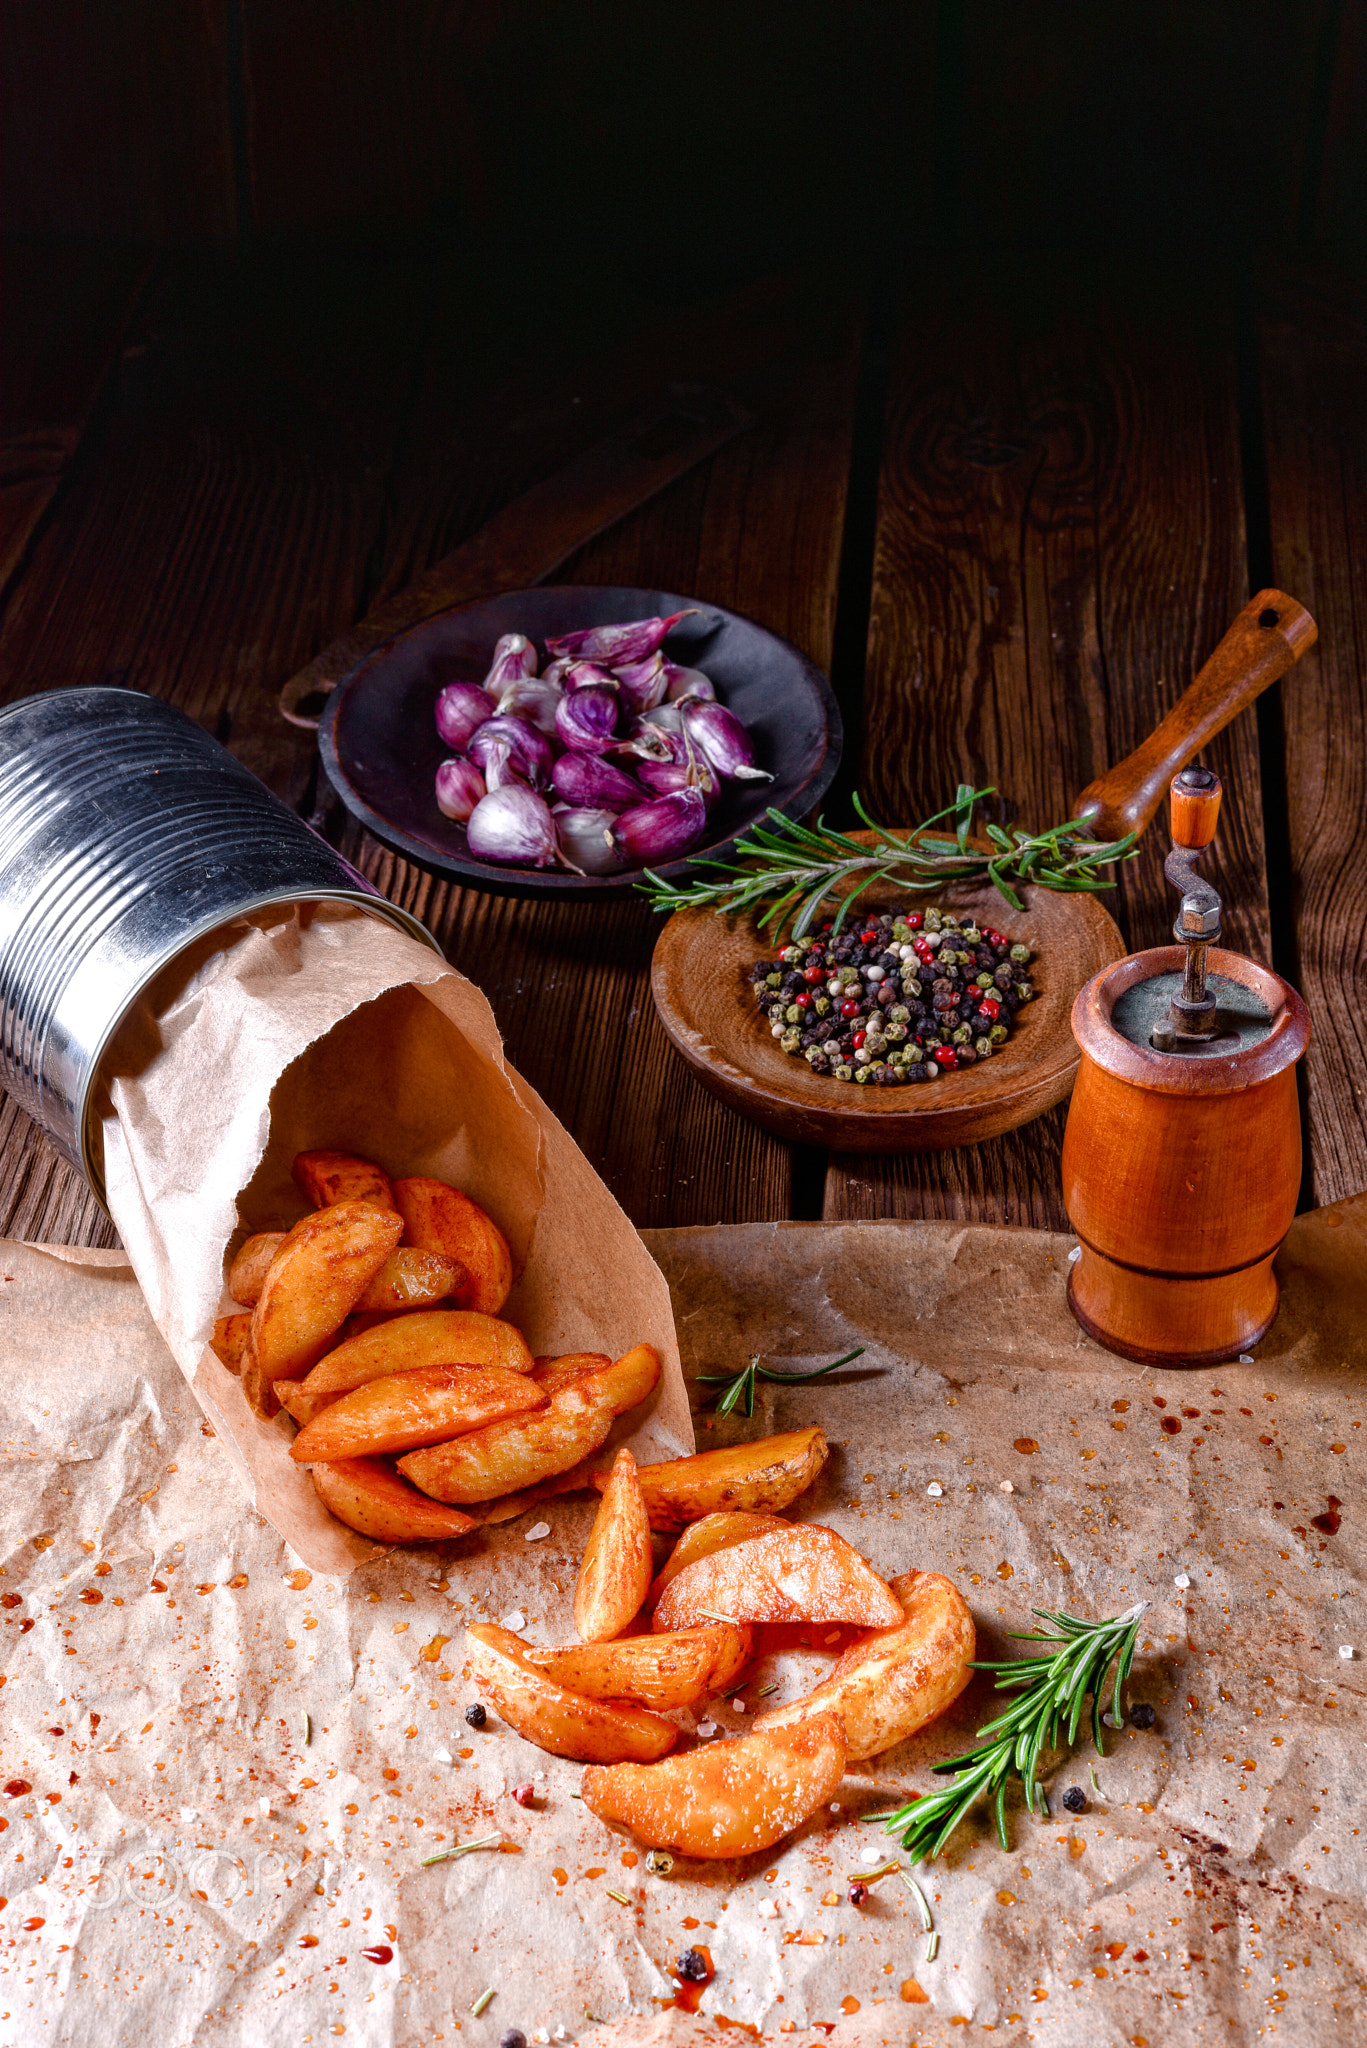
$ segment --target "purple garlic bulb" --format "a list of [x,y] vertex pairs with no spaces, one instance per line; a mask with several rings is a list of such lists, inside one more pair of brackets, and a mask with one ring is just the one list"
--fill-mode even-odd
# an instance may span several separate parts
[[478,728],[469,744],[470,756],[483,773],[491,791],[515,780],[542,790],[548,783],[554,759],[554,749],[545,736],[523,718],[503,714],[496,715]]
[[641,784],[600,755],[574,749],[562,753],[555,763],[551,775],[551,783],[557,797],[572,807],[620,811],[644,801],[647,796]]
[[680,857],[696,844],[706,827],[706,802],[697,788],[688,788],[653,800],[617,815],[611,828],[611,843],[629,866],[639,866]]
[[644,661],[617,667],[615,674],[623,704],[631,712],[641,716],[656,707],[664,699],[669,665],[658,652]]
[[638,771],[640,780],[647,789],[658,796],[668,795],[687,788],[698,788],[709,808],[721,793],[720,779],[699,754],[691,765],[675,761],[664,763],[652,761],[643,761]]
[[534,646],[524,634],[514,632],[502,636],[496,643],[491,667],[484,681],[484,686],[495,698],[513,681],[535,676],[537,671],[537,656]]
[[435,791],[437,804],[443,815],[462,823],[467,822],[476,805],[487,793],[485,778],[469,759],[458,757],[439,764],[435,778]]
[[614,689],[618,688],[617,679],[611,671],[597,663],[587,660],[576,660],[569,663],[564,675],[562,687],[567,691],[598,685]]
[[681,704],[685,734],[724,779],[773,780],[771,775],[755,766],[753,748],[745,728],[735,716],[720,703],[685,699]]
[[542,672],[540,680],[549,685],[561,689],[565,688],[565,679],[573,663],[569,657],[561,656],[549,662]]
[[697,607],[689,607],[673,615],[581,630],[546,640],[547,652],[553,656],[567,655],[575,659],[587,659],[614,667],[644,660],[658,649],[671,629]]
[[602,753],[613,745],[620,706],[615,686],[592,684],[586,687],[567,691],[562,697],[556,712],[556,731],[565,748]]
[[709,678],[700,670],[666,662],[664,666],[666,678],[664,696],[671,704],[686,696],[700,700],[715,701],[716,692]]
[[564,860],[585,874],[601,875],[620,871],[625,864],[613,847],[609,835],[616,813],[603,808],[556,806],[553,815]]
[[561,696],[561,691],[540,678],[517,679],[506,686],[497,701],[497,713],[518,716],[549,738],[555,731],[555,712]]
[[455,681],[442,689],[437,698],[435,710],[436,728],[443,743],[456,751],[464,750],[475,730],[495,714],[495,700],[479,685]]
[[555,864],[557,856],[557,833],[552,813],[543,798],[521,784],[510,784],[490,791],[475,807],[466,826],[470,852],[478,858],[499,864],[541,868]]

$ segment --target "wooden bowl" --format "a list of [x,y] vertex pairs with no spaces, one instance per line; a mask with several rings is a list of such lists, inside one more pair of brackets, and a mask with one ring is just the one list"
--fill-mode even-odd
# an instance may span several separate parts
[[1096,897],[1025,887],[1023,912],[1012,911],[990,884],[951,886],[931,896],[911,896],[889,883],[860,899],[867,910],[934,906],[960,916],[967,912],[1038,954],[1030,969],[1037,997],[1018,1013],[1010,1037],[993,1058],[927,1083],[891,1088],[863,1087],[812,1073],[803,1059],[784,1052],[752,995],[746,972],[758,959],[775,957],[775,941],[757,934],[752,918],[725,918],[706,908],[680,910],[670,919],[657,942],[652,963],[652,993],[666,1033],[705,1086],[726,1103],[786,1140],[839,1151],[884,1152],[943,1149],[973,1144],[1015,1128],[1069,1097],[1081,1059],[1069,1022],[1074,998],[1096,973],[1127,955],[1120,931]]
[[710,816],[704,839],[687,858],[652,864],[666,878],[683,875],[691,858],[720,855],[771,806],[799,819],[820,803],[838,767],[842,739],[839,711],[827,680],[795,647],[742,616],[710,603],[662,591],[590,586],[541,586],[442,611],[407,629],[360,662],[333,690],[318,729],[320,757],[330,781],[352,814],[382,840],[428,867],[499,894],[584,898],[616,895],[640,882],[640,869],[599,876],[497,865],[471,855],[464,827],[440,813],[433,793],[436,767],[450,755],[434,728],[434,705],[441,686],[452,680],[482,681],[499,636],[521,630],[543,648],[546,636],[697,607],[668,638],[670,657],[705,670],[722,700],[746,725],[760,765],[774,780],[729,783]]

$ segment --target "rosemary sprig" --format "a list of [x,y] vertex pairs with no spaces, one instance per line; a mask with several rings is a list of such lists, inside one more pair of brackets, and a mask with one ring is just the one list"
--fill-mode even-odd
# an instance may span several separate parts
[[[690,863],[698,879],[676,887],[648,869],[640,885],[658,912],[691,905],[708,905],[725,914],[764,908],[757,926],[779,930],[791,916],[793,939],[801,938],[839,887],[854,883],[835,911],[837,933],[868,887],[887,880],[912,893],[931,893],[954,881],[990,880],[1012,909],[1024,908],[1011,879],[1065,892],[1094,892],[1114,886],[1114,877],[1101,871],[1132,856],[1138,834],[1131,833],[1114,842],[1098,843],[1086,836],[1084,821],[1076,818],[1035,835],[986,823],[991,853],[968,845],[975,806],[996,791],[960,784],[954,802],[905,834],[894,834],[871,817],[857,793],[853,808],[878,841],[870,848],[826,825],[823,817],[810,829],[770,807],[766,825],[756,824],[735,842],[734,857],[726,861],[702,859]],[[930,830],[952,820],[951,835]]]
[[726,1390],[716,1401],[715,1413],[720,1416],[729,1413],[741,1403],[741,1412],[746,1419],[753,1418],[756,1377],[775,1383],[794,1383],[818,1379],[851,1362],[862,1354],[865,1347],[861,1346],[832,1361],[810,1371],[775,1371],[762,1365],[757,1354],[737,1376],[728,1372],[696,1375],[699,1384],[722,1385]]
[[1047,1812],[1036,1774],[1042,1752],[1059,1747],[1059,1727],[1066,1721],[1065,1746],[1073,1745],[1088,1693],[1092,1698],[1092,1733],[1098,1753],[1104,1756],[1101,1701],[1108,1669],[1115,1659],[1110,1712],[1118,1715],[1120,1696],[1135,1650],[1139,1626],[1148,1603],[1140,1603],[1117,1617],[1091,1623],[1059,1611],[1034,1610],[1053,1630],[1016,1633],[1019,1639],[1059,1644],[1053,1655],[973,1666],[997,1673],[996,1689],[1020,1694],[1001,1716],[978,1731],[980,1743],[964,1755],[933,1765],[935,1772],[956,1772],[954,1785],[880,1817],[888,1833],[900,1833],[903,1846],[915,1858],[935,1858],[981,1794],[993,1797],[997,1831],[1003,1849],[1009,1848],[1004,1807],[1009,1775],[1020,1776],[1030,1811]]

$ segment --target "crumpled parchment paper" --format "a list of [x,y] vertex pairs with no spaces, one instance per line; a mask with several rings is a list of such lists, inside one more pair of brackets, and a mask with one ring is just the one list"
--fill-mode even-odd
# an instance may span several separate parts
[[518,1280],[503,1313],[523,1331],[536,1354],[624,1350],[645,1340],[662,1354],[663,1378],[650,1404],[620,1420],[613,1439],[630,1443],[641,1463],[692,1451],[693,1441],[667,1288],[627,1218],[540,1097],[506,1064],[492,1010],[482,992],[425,946],[350,905],[321,905],[267,913],[212,934],[165,971],[124,1025],[103,1070],[109,1094],[102,1129],[108,1204],[155,1321],[261,1510],[312,1569],[344,1573],[376,1547],[337,1522],[318,1501],[308,1474],[288,1457],[295,1428],[286,1416],[263,1421],[208,1345],[216,1317],[235,1308],[224,1287],[225,1259],[252,1231],[288,1227],[310,1207],[290,1174],[299,1150],[336,1147],[376,1160],[393,1174],[428,1174],[455,1184],[488,1210],[511,1243]]
[[[80,2043],[497,2043],[505,2030],[586,2044],[802,2043],[1037,2042],[1061,2048],[1357,2039],[1367,2010],[1367,1817],[1362,1796],[1367,1634],[1362,1497],[1367,1339],[1367,1197],[1296,1220],[1281,1258],[1283,1312],[1253,1361],[1190,1373],[1152,1372],[1110,1357],[1080,1335],[1064,1307],[1067,1237],[942,1223],[749,1226],[646,1234],[670,1284],[688,1372],[765,1357],[811,1364],[862,1341],[866,1355],[844,1374],[798,1389],[762,1385],[754,1421],[699,1422],[703,1447],[819,1418],[834,1445],[823,1480],[794,1510],[837,1526],[886,1574],[917,1564],[950,1573],[973,1606],[982,1657],[1002,1656],[1039,1604],[1096,1616],[1150,1601],[1128,1698],[1154,1705],[1156,1727],[1109,1736],[1104,1760],[1085,1743],[1049,1774],[1050,1819],[1011,1809],[1009,1854],[978,1814],[921,1875],[941,1941],[932,1963],[911,1894],[885,1877],[861,1910],[844,1902],[847,1873],[879,1864],[896,1845],[861,1817],[935,1784],[926,1766],[965,1747],[993,1707],[980,1677],[944,1721],[846,1778],[838,1803],[764,1857],[647,1876],[643,1854],[573,1799],[579,1768],[531,1748],[492,1715],[481,1733],[462,1720],[461,1624],[521,1614],[528,1640],[571,1640],[571,1591],[593,1503],[568,1497],[448,1546],[387,1553],[343,1576],[309,1572],[247,1500],[117,1254],[0,1247],[0,1334],[10,1399],[3,1523],[0,2039]],[[804,1691],[835,1653],[820,1641],[767,1659],[739,1695],[748,1707]],[[671,1961],[705,1941],[717,1969],[694,2018],[672,2006]],[[434,1852],[491,1834],[495,1846],[424,1868]],[[750,1716],[717,1702],[711,1718],[730,1734]],[[530,1811],[509,1796],[529,1776],[542,1796]]]

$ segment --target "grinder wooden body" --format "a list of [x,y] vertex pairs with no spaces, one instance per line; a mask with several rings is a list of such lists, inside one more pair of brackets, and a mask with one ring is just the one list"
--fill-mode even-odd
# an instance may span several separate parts
[[1197,1367],[1236,1356],[1265,1334],[1276,1314],[1277,1288],[1271,1262],[1294,1215],[1301,1174],[1301,1137],[1294,1068],[1310,1039],[1309,1017],[1299,995],[1275,973],[1212,945],[1208,970],[1251,989],[1273,1019],[1270,1032],[1256,1044],[1192,1058],[1132,1042],[1111,1022],[1114,1005],[1135,984],[1183,968],[1184,948],[1174,945],[1130,957],[1095,976],[1076,998],[1071,1024],[1083,1057],[1067,1120],[1062,1160],[1064,1201],[1082,1252],[1069,1273],[1069,1306],[1087,1333],[1121,1356],[1153,1364]]

